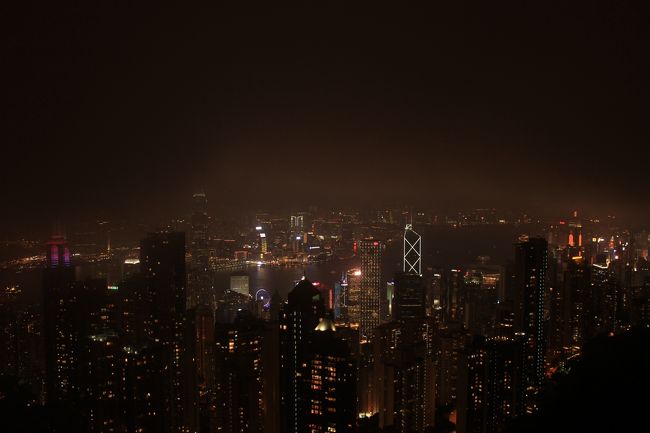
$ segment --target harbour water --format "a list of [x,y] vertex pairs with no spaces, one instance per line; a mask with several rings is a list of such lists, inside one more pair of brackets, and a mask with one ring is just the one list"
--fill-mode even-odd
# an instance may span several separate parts
[[[422,258],[423,268],[462,267],[476,263],[478,256],[489,256],[490,263],[504,265],[514,258],[514,245],[521,234],[537,235],[537,231],[542,231],[536,226],[514,226],[510,225],[470,226],[455,229],[447,226],[437,226],[427,227],[420,231],[422,238]],[[327,287],[332,287],[340,278],[343,272],[360,264],[358,257],[344,260],[337,260],[290,267],[252,267],[248,269],[250,280],[250,288],[253,293],[262,288],[272,293],[277,289],[284,299],[293,287],[295,282],[304,275],[310,280],[319,282]],[[384,252],[382,268],[384,281],[390,281],[396,271],[401,270],[402,244],[399,240],[388,244]],[[218,291],[229,287],[229,272],[224,272],[217,275],[215,285]]]

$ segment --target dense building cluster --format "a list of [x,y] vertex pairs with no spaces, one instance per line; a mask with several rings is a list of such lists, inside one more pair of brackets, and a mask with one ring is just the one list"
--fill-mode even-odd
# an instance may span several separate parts
[[[190,235],[168,229],[150,234],[140,241],[138,257],[126,258],[119,278],[89,278],[78,270],[65,237],[56,235],[47,243],[41,309],[19,304],[19,288],[7,288],[0,299],[0,336],[7,349],[0,354],[3,375],[18,377],[31,387],[33,405],[61,405],[76,413],[84,432],[276,432],[280,433],[324,432],[499,432],[515,418],[538,412],[540,398],[553,375],[561,374],[592,337],[617,334],[650,320],[650,271],[647,234],[589,232],[577,218],[551,226],[546,237],[521,236],[514,246],[514,260],[504,266],[491,264],[485,257],[473,266],[438,268],[422,260],[422,238],[408,221],[403,232],[392,229],[403,246],[401,263],[387,281],[384,251],[396,239],[344,228],[325,243],[327,228],[308,228],[309,213],[295,213],[288,220],[284,246],[298,254],[318,244],[328,251],[349,248],[359,266],[347,270],[332,288],[304,277],[296,282],[284,300],[278,288],[256,288],[245,271],[231,272],[229,288],[215,287],[214,252],[204,194],[196,194]],[[279,253],[263,223],[252,229],[258,242],[249,253],[269,261]],[[379,213],[377,218],[390,218],[390,213]]]

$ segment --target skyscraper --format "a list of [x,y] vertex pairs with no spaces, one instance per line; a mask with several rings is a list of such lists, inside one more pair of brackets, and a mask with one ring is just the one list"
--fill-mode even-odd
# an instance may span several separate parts
[[362,271],[358,268],[347,270],[346,277],[346,285],[344,289],[345,306],[344,311],[346,314],[345,319],[351,323],[355,323],[359,324],[361,320],[361,291]]
[[76,323],[72,323],[72,316],[77,308],[78,300],[74,295],[75,271],[70,262],[70,253],[65,239],[61,236],[54,236],[47,244],[47,261],[43,276],[43,325],[46,369],[46,397],[48,401],[54,401],[68,397],[76,391],[73,376],[78,361],[74,346],[78,339],[77,334],[78,330],[74,329]]
[[522,341],[501,337],[487,339],[477,336],[473,342],[463,351],[461,358],[459,379],[457,424],[459,433],[498,433],[507,421],[521,415],[523,411],[523,348]]
[[301,236],[304,230],[304,215],[302,214],[298,214],[296,215],[291,215],[290,220],[290,224],[291,234],[295,236]]
[[436,349],[437,353],[436,360],[436,401],[438,406],[446,406],[455,403],[457,397],[458,371],[460,351],[465,347],[468,336],[459,326],[453,326],[455,327],[444,330],[436,335]]
[[184,339],[187,334],[185,248],[185,234],[178,232],[150,233],[140,244],[140,265],[146,287],[150,321],[152,325],[149,330],[149,335],[152,340],[161,346],[161,355],[157,360],[160,364],[166,392],[163,398],[163,424],[168,432],[195,431],[197,420],[195,390],[186,389],[186,385],[196,374],[196,367]]
[[357,241],[357,252],[360,256],[361,262],[360,307],[360,330],[361,338],[372,339],[375,329],[380,325],[381,309],[381,263],[383,247],[383,243],[377,240],[369,239]]
[[594,263],[591,272],[591,282],[593,301],[595,308],[595,327],[596,332],[614,332],[616,325],[617,303],[617,285],[615,277],[607,265]]
[[300,376],[302,380],[302,388],[304,397],[300,404],[304,406],[305,421],[302,431],[317,433],[335,432],[340,433],[350,433],[354,431],[357,411],[356,384],[356,362],[352,356],[347,342],[338,336],[332,320],[324,318],[320,322],[313,333]]
[[190,311],[193,317],[195,335],[194,337],[195,341],[194,354],[196,360],[198,379],[207,392],[213,390],[214,384],[214,325],[215,327],[214,313],[207,305],[201,305]]
[[263,391],[264,366],[263,362],[263,343],[265,327],[263,322],[253,318],[249,312],[242,312],[232,324],[226,324],[218,323],[215,328],[216,358],[216,430],[225,433],[260,433],[264,431],[263,408],[264,410]]
[[193,209],[191,217],[191,233],[189,249],[191,258],[188,275],[188,285],[187,304],[189,308],[202,304],[214,307],[214,302],[212,290],[212,282],[211,273],[209,265],[209,219],[207,211],[207,201],[206,194],[202,192],[198,192],[193,195]]
[[435,406],[435,383],[436,379],[433,360],[427,352],[427,337],[423,338],[426,333],[421,326],[424,322],[412,321],[393,321],[379,326],[374,343],[376,353],[374,367],[376,377],[375,384],[379,417],[379,426],[386,429],[392,427],[391,431],[403,433],[423,432],[434,424]]
[[525,342],[524,352],[526,369],[524,373],[524,379],[527,401],[527,411],[535,411],[534,396],[540,389],[544,379],[546,339],[544,329],[544,306],[546,287],[548,243],[544,238],[531,238],[516,244],[515,271],[516,284],[515,293],[515,332],[523,335]]
[[421,236],[412,229],[412,224],[406,224],[403,239],[403,272],[408,273],[413,273],[418,275],[422,275],[421,268]]
[[593,321],[593,315],[590,308],[592,296],[590,281],[590,272],[591,268],[585,263],[583,257],[575,257],[567,261],[564,276],[563,297],[562,295],[563,307],[562,323],[564,324],[563,346],[577,352],[582,348],[591,331],[589,326]]
[[393,308],[393,319],[398,320],[425,319],[425,288],[423,279],[421,275],[413,273],[398,273],[395,277]]
[[288,300],[282,307],[279,324],[280,330],[280,360],[281,414],[281,432],[300,433],[306,431],[306,403],[304,394],[302,389],[300,372],[307,359],[307,355],[315,329],[325,313],[322,294],[312,283],[303,278],[288,295]]

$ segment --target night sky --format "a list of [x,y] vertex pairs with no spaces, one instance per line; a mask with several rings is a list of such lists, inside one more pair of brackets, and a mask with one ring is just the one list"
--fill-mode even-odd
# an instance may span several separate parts
[[575,207],[642,218],[648,210],[649,142],[650,14],[635,2],[482,2],[424,9],[341,4],[320,7],[284,8],[268,5],[235,10],[232,6],[201,9],[188,5],[171,8],[152,3],[103,1],[99,2],[18,2],[1,10],[3,88],[2,149],[3,232],[50,224],[53,217],[61,219],[178,214],[196,187],[206,188],[214,211],[221,206],[259,207],[310,204],[369,205],[402,202],[443,209],[489,205],[566,212]]

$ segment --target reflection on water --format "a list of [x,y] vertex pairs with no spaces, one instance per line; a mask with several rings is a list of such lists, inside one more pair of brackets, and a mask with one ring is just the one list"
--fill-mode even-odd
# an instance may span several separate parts
[[[344,260],[334,260],[327,262],[310,264],[305,266],[283,267],[252,267],[247,270],[250,277],[250,286],[251,294],[262,288],[272,293],[277,289],[284,300],[293,287],[295,282],[305,276],[312,281],[318,281],[328,287],[332,287],[340,278],[342,273],[351,268],[358,265],[358,259],[353,258]],[[229,287],[229,273],[225,272],[217,275],[216,282],[216,289],[219,291]]]
[[[503,225],[505,226],[471,226],[454,229],[447,226],[434,226],[421,228],[419,231],[422,236],[422,252],[423,270],[429,267],[462,267],[475,263],[479,255],[490,256],[492,264],[504,265],[514,257],[514,244],[521,233],[536,235],[542,233],[541,227],[532,225],[526,226]],[[332,287],[340,278],[342,273],[351,268],[359,265],[358,257],[344,260],[333,260],[329,262],[309,264],[303,267],[252,267],[248,270],[250,277],[250,287],[253,292],[263,287],[271,293],[277,289],[284,299],[295,283],[304,275],[312,281],[319,281],[327,287]],[[391,280],[396,271],[401,270],[402,250],[402,241],[389,243],[384,253],[382,270],[384,282]],[[229,273],[225,272],[217,275],[216,288],[219,292],[229,287]]]

